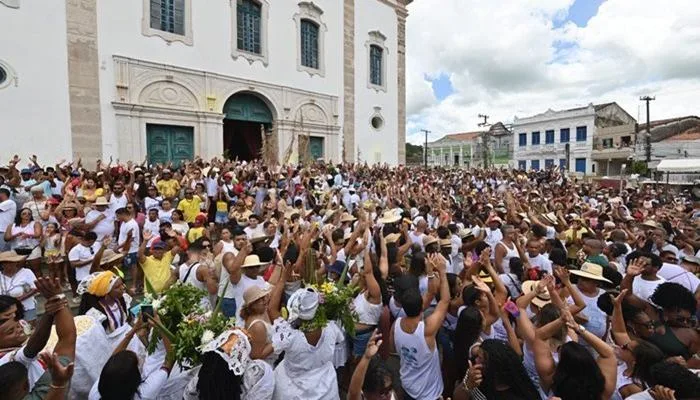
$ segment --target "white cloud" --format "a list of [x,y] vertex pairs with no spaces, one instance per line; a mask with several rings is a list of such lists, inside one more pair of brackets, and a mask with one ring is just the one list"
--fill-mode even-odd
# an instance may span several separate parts
[[[606,101],[616,101],[636,118],[640,94],[658,95],[652,107],[652,119],[700,113],[700,81],[700,11],[695,0],[606,0],[584,28],[569,22],[556,29],[554,22],[564,20],[574,0],[440,0],[438,7],[435,1],[415,1],[409,8],[407,65],[408,69],[408,140],[422,142],[422,135],[415,132],[423,128],[432,130],[434,139],[445,133],[477,130],[478,113],[491,114],[491,121],[511,121],[514,115],[524,116],[542,112],[549,108],[558,109]],[[441,102],[436,99],[425,76],[434,77],[442,73],[450,77],[455,92]]]

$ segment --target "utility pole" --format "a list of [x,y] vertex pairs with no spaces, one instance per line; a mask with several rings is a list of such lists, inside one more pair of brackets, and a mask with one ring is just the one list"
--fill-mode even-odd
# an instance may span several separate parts
[[644,96],[639,99],[646,102],[646,139],[645,146],[647,169],[651,159],[651,144],[650,121],[650,102],[655,100],[655,96],[653,97],[647,96]]
[[431,131],[423,129],[422,132],[424,132],[425,136],[424,155],[424,165],[427,170],[428,164],[428,134],[432,132]]
[[[483,165],[484,169],[488,169],[489,149],[488,131],[484,131],[481,135],[482,142],[483,146]],[[486,127],[492,125],[488,122],[489,116],[484,114],[479,114],[478,117],[483,119],[483,121],[477,125],[480,127]]]

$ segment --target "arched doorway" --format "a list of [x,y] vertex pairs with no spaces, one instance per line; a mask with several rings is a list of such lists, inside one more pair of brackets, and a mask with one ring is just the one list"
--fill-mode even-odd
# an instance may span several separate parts
[[262,146],[262,135],[272,127],[273,115],[267,104],[259,97],[254,94],[244,92],[232,95],[226,102],[223,109],[225,115],[224,124],[224,153],[230,158],[248,161],[254,159],[261,158]]

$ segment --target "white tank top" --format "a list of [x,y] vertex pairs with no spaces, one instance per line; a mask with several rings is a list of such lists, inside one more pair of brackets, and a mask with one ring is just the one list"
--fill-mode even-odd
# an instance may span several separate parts
[[512,248],[510,248],[502,241],[499,241],[498,244],[502,245],[507,251],[502,260],[501,267],[505,273],[510,273],[510,259],[519,257],[519,254],[514,243]]
[[378,304],[374,304],[369,302],[366,297],[366,292],[359,293],[353,301],[354,309],[358,316],[358,322],[367,325],[377,325],[379,322],[383,308],[383,304],[381,302]]
[[395,323],[394,330],[394,337],[395,347],[400,357],[400,376],[403,388],[412,398],[426,400],[434,400],[440,398],[443,390],[443,384],[440,365],[439,353],[437,348],[430,350],[424,336],[424,322],[420,321],[414,333],[408,334],[401,329],[401,322],[402,318],[398,318]]

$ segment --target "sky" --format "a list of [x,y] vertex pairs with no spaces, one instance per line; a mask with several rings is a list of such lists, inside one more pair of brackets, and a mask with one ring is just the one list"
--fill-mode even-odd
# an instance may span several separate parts
[[409,7],[407,31],[407,141],[422,145],[424,138],[421,129],[431,130],[429,140],[436,140],[448,133],[478,131],[479,114],[488,114],[491,122],[512,123],[514,117],[532,116],[550,109],[557,110],[614,101],[642,123],[646,117],[641,95],[657,96],[651,104],[651,120],[690,115],[700,115],[700,23],[700,6],[697,0],[415,0]]

